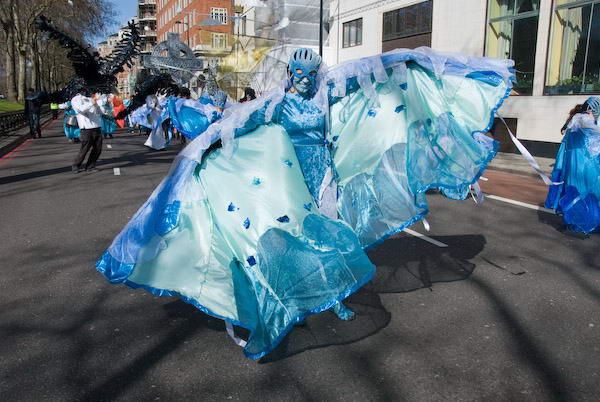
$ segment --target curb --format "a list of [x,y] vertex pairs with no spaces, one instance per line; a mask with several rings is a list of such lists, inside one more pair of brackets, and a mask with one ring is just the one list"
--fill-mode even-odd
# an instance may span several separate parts
[[[29,129],[30,128],[26,127],[19,130],[15,133],[5,137],[15,137],[11,141],[4,145],[0,146],[0,158],[14,150],[29,138],[30,138],[29,133]],[[40,127],[43,129],[46,127],[48,122],[52,121],[51,117],[40,123]]]

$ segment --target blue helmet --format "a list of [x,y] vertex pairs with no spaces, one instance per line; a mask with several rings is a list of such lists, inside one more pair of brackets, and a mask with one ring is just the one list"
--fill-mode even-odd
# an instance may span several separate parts
[[322,60],[321,56],[320,56],[312,50],[307,48],[299,48],[291,54],[288,66],[288,72],[293,84],[299,92],[305,92],[315,87],[316,76],[320,67]]
[[597,120],[600,115],[600,98],[592,96],[587,99],[586,102],[588,106],[588,110],[591,110],[593,115]]

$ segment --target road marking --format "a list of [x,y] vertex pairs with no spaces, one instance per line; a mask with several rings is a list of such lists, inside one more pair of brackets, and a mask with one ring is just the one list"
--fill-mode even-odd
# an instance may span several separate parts
[[439,247],[448,247],[448,245],[444,243],[438,241],[432,238],[420,233],[410,229],[407,228],[403,230],[403,231],[411,235],[419,238],[430,243],[435,245]]
[[112,145],[111,144],[107,144],[107,148],[110,149],[112,149]]
[[499,196],[486,194],[486,198],[488,198],[504,202],[523,207],[548,213],[550,214],[554,214],[556,213],[552,210],[544,207],[541,207],[531,204],[502,197]]
[[114,175],[121,175],[121,171],[120,168],[116,167],[112,169],[114,170],[113,171]]

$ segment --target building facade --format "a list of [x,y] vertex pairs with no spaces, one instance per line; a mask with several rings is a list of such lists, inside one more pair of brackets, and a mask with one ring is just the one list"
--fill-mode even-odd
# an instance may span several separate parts
[[[517,136],[536,155],[553,157],[562,138],[560,131],[570,109],[591,95],[600,94],[600,0],[335,0],[331,0],[330,50],[325,60],[332,64],[376,54],[396,48],[412,48],[420,46],[429,46],[438,51],[454,52],[477,56],[487,56],[514,59],[517,79],[516,88],[500,110]],[[512,151],[510,142],[499,127],[495,133],[506,151]]]
[[137,18],[141,36],[142,37],[141,50],[142,55],[151,53],[157,42],[157,20],[156,16],[157,10],[157,0],[138,0],[138,11]]
[[229,18],[235,15],[233,1],[229,0],[157,0],[157,33],[159,42],[166,40],[168,32],[179,33],[181,41],[186,43],[198,54],[208,51],[223,49],[227,48],[227,35],[233,33],[233,25]]

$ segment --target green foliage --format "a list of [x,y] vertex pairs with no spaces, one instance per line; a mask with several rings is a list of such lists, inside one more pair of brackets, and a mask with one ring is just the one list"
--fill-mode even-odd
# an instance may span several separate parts
[[11,102],[6,100],[0,99],[0,113],[8,112],[17,111],[24,109],[24,107],[21,103]]

